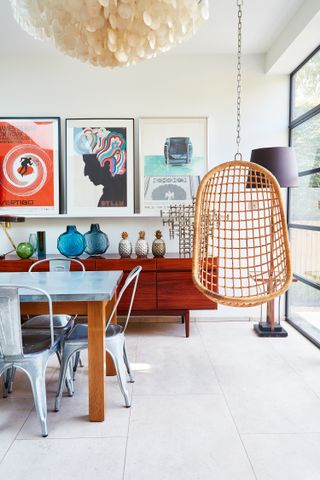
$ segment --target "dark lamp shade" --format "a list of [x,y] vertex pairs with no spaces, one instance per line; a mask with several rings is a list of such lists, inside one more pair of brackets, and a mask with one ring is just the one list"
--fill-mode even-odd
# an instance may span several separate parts
[[298,187],[298,170],[294,148],[290,147],[267,147],[265,148],[260,148],[252,150],[250,161],[255,163],[269,170],[276,178],[279,183],[280,187]]

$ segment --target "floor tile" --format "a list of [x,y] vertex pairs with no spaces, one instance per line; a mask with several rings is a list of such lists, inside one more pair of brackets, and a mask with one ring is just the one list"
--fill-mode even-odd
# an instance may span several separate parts
[[86,439],[81,438],[69,440],[48,438],[35,440],[17,440],[11,448],[0,466],[0,478],[6,478],[12,480],[40,480],[47,479],[62,480],[71,479],[118,480],[122,480],[123,466],[126,443],[126,439],[122,438]]
[[5,399],[0,398],[0,462],[17,435],[27,418],[33,406],[33,401],[30,399],[14,399],[9,397]]
[[132,408],[126,461],[125,480],[147,480],[154,479],[165,480],[181,478],[185,480],[211,480],[215,478],[221,480],[250,480],[255,478],[243,447],[225,403],[221,395],[183,395],[179,396],[137,396]]
[[134,385],[134,395],[149,394],[161,395],[164,394],[206,394],[210,393],[217,394],[221,392],[218,382],[208,355],[203,346],[199,337],[195,337],[191,339],[182,339],[177,345],[172,345],[171,341],[155,344],[152,342],[145,342],[143,337],[139,343],[137,351],[136,364],[138,367],[136,373],[136,381]]
[[247,451],[257,476],[258,480],[319,480],[320,476],[320,434],[292,434],[290,435],[245,435],[242,437]]

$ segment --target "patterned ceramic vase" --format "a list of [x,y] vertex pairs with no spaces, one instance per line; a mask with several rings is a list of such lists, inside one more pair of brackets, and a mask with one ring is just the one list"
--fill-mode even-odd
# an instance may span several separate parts
[[166,246],[164,241],[162,238],[162,234],[160,230],[157,230],[155,233],[156,239],[153,241],[152,246],[152,252],[155,258],[156,257],[164,257],[164,256],[166,252]]
[[77,231],[76,226],[72,225],[68,225],[66,231],[58,237],[57,243],[57,247],[60,253],[65,256],[71,258],[80,256],[83,252],[85,248],[85,241],[84,237],[81,233]]
[[140,231],[139,234],[139,238],[136,243],[135,248],[135,252],[138,258],[147,257],[149,251],[149,247],[147,242],[145,239],[145,233],[144,231]]
[[84,234],[85,242],[85,252],[89,255],[100,255],[106,252],[109,246],[109,241],[108,237],[105,233],[100,230],[99,224],[91,224],[90,230]]
[[128,234],[127,232],[123,232],[122,235],[122,240],[120,240],[118,249],[120,257],[125,258],[130,258],[132,253],[132,245],[128,238]]

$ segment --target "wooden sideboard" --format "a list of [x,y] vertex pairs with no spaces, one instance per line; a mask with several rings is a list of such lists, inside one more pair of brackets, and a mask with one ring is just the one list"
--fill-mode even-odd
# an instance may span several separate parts
[[[133,306],[133,314],[151,316],[159,315],[164,316],[181,316],[185,324],[186,337],[190,334],[190,310],[213,310],[217,308],[217,304],[213,303],[198,291],[192,282],[192,258],[181,258],[169,253],[165,258],[133,258],[123,259],[116,255],[109,254],[97,257],[80,257],[79,259],[84,263],[86,270],[122,270],[124,274],[120,288],[129,272],[138,264],[142,266],[139,282]],[[13,256],[7,256],[5,260],[0,260],[0,272],[13,271],[27,271],[32,263],[38,259],[31,259],[23,260]],[[119,313],[125,313],[130,301],[130,291],[121,300],[119,307]],[[47,264],[41,264],[38,270],[47,270]],[[71,269],[79,269],[79,266],[74,264]],[[56,255],[48,255],[47,258],[56,257]]]

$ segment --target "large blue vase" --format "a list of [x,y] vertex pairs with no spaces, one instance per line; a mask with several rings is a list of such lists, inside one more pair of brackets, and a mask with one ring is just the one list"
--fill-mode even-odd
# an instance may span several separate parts
[[105,233],[100,230],[99,224],[91,224],[90,231],[86,232],[84,236],[85,240],[85,252],[89,255],[100,255],[106,252],[109,246],[109,241],[108,237]]
[[60,253],[65,256],[71,258],[80,256],[83,252],[85,248],[85,241],[84,237],[81,233],[77,231],[76,226],[72,225],[67,225],[66,231],[58,237],[57,243],[57,247]]

